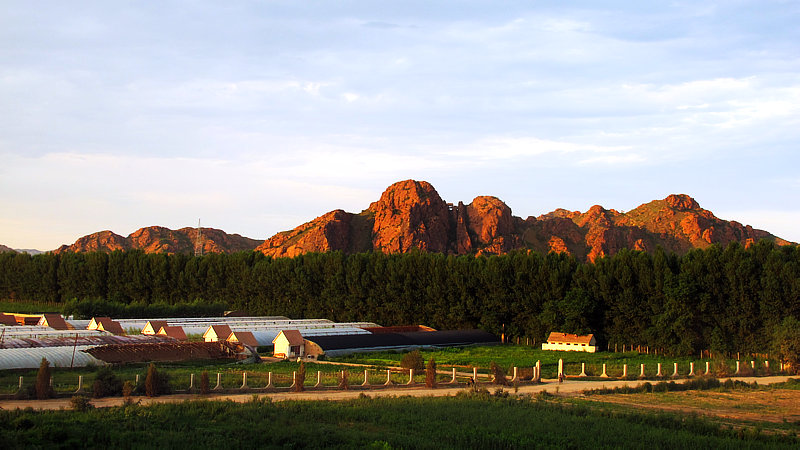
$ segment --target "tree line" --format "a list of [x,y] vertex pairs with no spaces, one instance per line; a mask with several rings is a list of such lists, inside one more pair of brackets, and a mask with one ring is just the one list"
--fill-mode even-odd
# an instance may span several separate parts
[[779,247],[765,240],[746,248],[736,243],[693,251],[681,256],[658,249],[652,253],[624,250],[588,264],[566,254],[523,252],[484,257],[417,252],[402,254],[364,253],[348,255],[338,252],[305,254],[294,258],[271,258],[256,252],[194,256],[183,254],[146,254],[140,251],[28,255],[0,253],[0,298],[60,302],[81,299],[129,304],[219,303],[257,315],[283,315],[294,318],[326,318],[337,321],[370,321],[385,325],[424,324],[439,329],[481,328],[499,335],[537,339],[539,343],[552,331],[594,333],[602,345],[639,345],[663,349],[673,354],[690,354],[706,348],[715,352],[765,352],[785,319],[800,320],[800,246]]

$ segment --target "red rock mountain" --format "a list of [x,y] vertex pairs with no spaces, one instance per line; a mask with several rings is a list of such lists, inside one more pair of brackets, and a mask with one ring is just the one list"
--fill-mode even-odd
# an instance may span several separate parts
[[[193,253],[198,229],[189,227],[173,230],[163,227],[153,226],[139,229],[125,238],[110,231],[103,231],[84,236],[69,246],[63,245],[53,253],[72,252],[111,252],[115,250],[123,250],[140,249],[147,253]],[[243,237],[237,234],[228,234],[221,230],[210,228],[202,228],[203,253],[230,253],[240,251],[253,250],[261,241]]]
[[0,252],[16,252],[15,250],[11,248],[4,245],[0,244]]
[[626,213],[594,206],[584,213],[560,209],[540,216],[523,219],[513,216],[510,208],[496,197],[478,196],[468,205],[446,203],[428,182],[407,180],[392,184],[375,203],[358,215],[339,210],[332,211],[292,230],[279,233],[255,248],[267,255],[292,257],[303,253],[340,250],[348,253],[373,250],[389,253],[402,253],[412,249],[453,254],[501,254],[518,249],[530,249],[542,252],[566,252],[591,261],[601,256],[613,254],[623,248],[651,251],[659,245],[667,251],[683,253],[693,248],[704,248],[716,243],[724,245],[735,241],[747,245],[762,238],[784,245],[790,243],[767,232],[715,217],[710,211],[702,209],[694,199],[686,195],[673,195],[644,204]]

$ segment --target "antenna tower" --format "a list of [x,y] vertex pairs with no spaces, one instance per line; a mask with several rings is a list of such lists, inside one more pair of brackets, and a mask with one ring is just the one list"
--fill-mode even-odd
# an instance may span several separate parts
[[202,256],[203,254],[203,250],[202,231],[201,226],[200,219],[198,219],[198,224],[196,236],[195,247],[195,256]]

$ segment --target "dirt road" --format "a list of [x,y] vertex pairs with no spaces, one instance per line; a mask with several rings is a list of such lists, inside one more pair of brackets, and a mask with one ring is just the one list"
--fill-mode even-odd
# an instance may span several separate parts
[[[443,385],[436,389],[427,389],[422,385],[418,387],[383,387],[371,389],[355,388],[347,391],[333,390],[312,390],[299,393],[289,392],[229,394],[212,394],[205,396],[189,394],[170,395],[152,398],[142,397],[134,397],[134,401],[139,401],[145,405],[155,403],[180,402],[199,399],[216,400],[231,400],[237,402],[250,401],[255,394],[261,397],[268,397],[274,401],[297,400],[343,400],[357,398],[361,393],[372,397],[395,396],[452,396],[464,389],[463,385],[458,387],[450,387]],[[576,394],[589,389],[622,387],[626,385],[637,386],[645,381],[585,381],[574,379],[569,379],[560,384],[555,380],[546,380],[541,384],[519,386],[518,394],[533,394],[543,391],[562,394]],[[70,409],[70,398],[61,398],[48,400],[8,400],[0,401],[0,408],[5,409],[28,408],[47,410]],[[738,377],[737,380],[749,383],[756,381],[762,385],[784,382],[791,377],[785,376],[772,376],[770,377]],[[117,406],[123,404],[123,398],[119,397],[92,399],[91,403],[97,407]],[[497,386],[486,384],[485,387],[491,391],[496,390]],[[506,390],[513,392],[514,387],[505,387]]]

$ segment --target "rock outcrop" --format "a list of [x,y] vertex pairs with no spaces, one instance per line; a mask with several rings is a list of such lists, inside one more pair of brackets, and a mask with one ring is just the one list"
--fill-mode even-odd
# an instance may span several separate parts
[[513,216],[510,208],[497,197],[478,196],[469,205],[445,203],[430,183],[423,181],[407,180],[393,184],[364,212],[357,214],[336,210],[289,231],[278,233],[256,249],[272,256],[295,256],[303,253],[339,250],[346,252],[373,251],[400,253],[415,250],[453,254],[502,254],[516,250],[566,253],[591,261],[626,248],[643,251],[652,251],[659,246],[668,251],[683,253],[693,248],[704,248],[715,243],[725,245],[731,242],[739,242],[746,245],[765,238],[783,246],[790,243],[767,232],[715,217],[710,211],[702,209],[695,199],[685,194],[674,195],[644,204],[626,213],[596,205],[584,213],[559,209],[540,216],[523,219]]
[[406,180],[392,185],[386,189],[378,201],[370,205],[368,211],[373,214],[372,243],[373,249],[389,253],[402,253],[414,249],[435,252],[447,252],[449,242],[448,233],[450,226],[450,213],[448,207],[430,183],[423,181]]
[[4,245],[0,244],[0,252],[16,252],[15,250],[11,248]]
[[[152,226],[139,229],[125,238],[108,230],[95,233],[79,238],[74,244],[61,246],[53,253],[72,252],[112,252],[116,250],[127,250],[138,249],[148,253],[194,253],[198,229],[189,227],[174,230],[158,226]],[[201,228],[201,240],[204,253],[230,253],[255,249],[261,241],[243,237],[237,234],[228,234],[221,230],[210,228]]]

